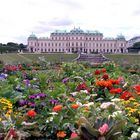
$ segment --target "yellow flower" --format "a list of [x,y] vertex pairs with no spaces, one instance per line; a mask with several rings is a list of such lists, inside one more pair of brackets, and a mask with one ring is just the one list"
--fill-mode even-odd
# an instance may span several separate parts
[[130,117],[131,115],[131,113],[129,113],[126,115]]
[[135,99],[133,98],[128,99],[131,101],[135,101]]
[[132,108],[128,111],[131,113],[133,113],[137,111],[139,109],[134,109]]
[[2,121],[2,118],[0,118],[0,121]]

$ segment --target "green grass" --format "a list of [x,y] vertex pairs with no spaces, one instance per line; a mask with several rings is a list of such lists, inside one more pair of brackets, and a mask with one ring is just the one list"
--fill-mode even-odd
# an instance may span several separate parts
[[51,54],[53,53],[49,54],[48,53],[38,54],[18,54],[14,53],[12,54],[0,54],[0,60],[4,62],[4,64],[11,64],[26,63],[32,63],[34,61],[40,61],[40,58],[44,58],[45,61],[52,62],[57,62],[55,63],[62,62],[66,62],[71,61],[78,57],[78,54],[67,54],[57,53]]
[[140,65],[140,55],[138,54],[109,54],[105,55],[105,56],[116,63],[120,65],[121,64],[125,64],[136,65]]
[[[4,62],[6,64],[10,64],[27,63],[32,63],[34,61],[40,61],[39,57],[43,58],[46,60],[44,61],[53,62],[66,62],[71,61],[78,57],[78,54],[70,54],[56,53],[52,53],[48,54],[50,53],[36,54],[16,54],[12,53],[14,54],[0,54],[0,60]],[[132,65],[135,64],[140,65],[140,55],[136,54],[107,54],[109,55],[104,55],[108,58],[118,64],[128,64]]]

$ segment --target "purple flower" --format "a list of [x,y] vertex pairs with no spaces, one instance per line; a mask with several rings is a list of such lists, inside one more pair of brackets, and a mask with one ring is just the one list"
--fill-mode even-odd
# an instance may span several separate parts
[[36,105],[37,104],[34,103],[30,104],[30,107],[34,108]]
[[36,96],[40,96],[38,97],[43,98],[47,96],[48,95],[44,93],[40,93]]
[[38,93],[36,94],[31,95],[30,94],[29,99],[35,99],[44,98],[48,95],[44,93]]
[[59,100],[52,99],[48,100],[52,103],[57,103]]
[[21,100],[23,99],[19,100],[18,102],[20,106],[23,106],[29,103],[28,102],[27,100]]
[[29,98],[30,99],[35,99],[36,97],[35,93],[34,95],[30,95]]
[[65,78],[61,81],[65,84],[69,81],[69,78]]
[[7,74],[1,73],[0,75],[0,79],[5,79],[8,75]]

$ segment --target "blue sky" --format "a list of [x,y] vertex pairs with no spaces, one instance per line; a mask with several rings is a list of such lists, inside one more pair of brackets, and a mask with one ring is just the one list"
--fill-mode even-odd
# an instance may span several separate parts
[[27,44],[27,37],[33,32],[39,37],[45,37],[49,36],[52,31],[60,29],[61,30],[65,30],[69,31],[75,27],[79,27],[84,30],[97,30],[103,33],[105,37],[115,37],[119,34],[123,34],[127,40],[135,36],[140,35],[140,0],[5,0],[1,0],[0,7],[0,43],[6,43],[11,41],[19,43]]

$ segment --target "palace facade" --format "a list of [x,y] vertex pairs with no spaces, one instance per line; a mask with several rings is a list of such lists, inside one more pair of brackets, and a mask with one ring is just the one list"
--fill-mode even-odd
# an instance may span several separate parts
[[50,53],[58,52],[73,53],[123,53],[127,52],[127,42],[124,37],[125,36],[120,35],[116,37],[118,38],[104,38],[102,33],[101,33],[97,31],[84,31],[79,28],[75,28],[68,32],[66,30],[62,31],[58,30],[55,31],[50,34],[50,37],[44,38],[46,37],[38,38],[33,34],[31,34],[28,38],[28,43],[27,48],[29,52],[36,53],[41,53],[45,52]]

